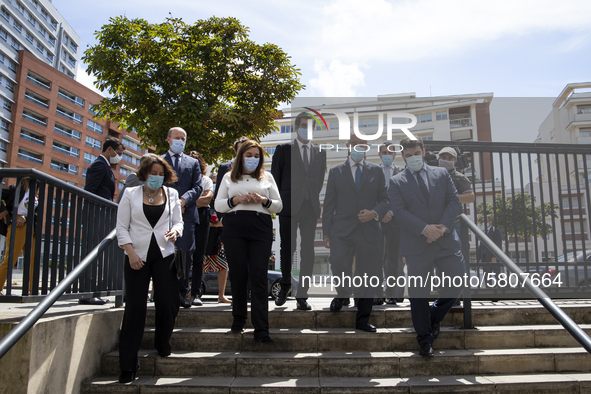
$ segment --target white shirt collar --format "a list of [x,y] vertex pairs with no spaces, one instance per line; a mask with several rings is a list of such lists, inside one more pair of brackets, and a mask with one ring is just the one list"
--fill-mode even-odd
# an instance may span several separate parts
[[311,142],[309,141],[306,143],[301,142],[297,137],[296,140],[298,144],[299,149],[301,150],[304,145],[308,147],[308,150],[310,150],[311,146]]
[[101,157],[106,161],[106,162],[109,166],[111,165],[110,160],[106,158],[102,153],[101,155],[98,156]]
[[346,159],[350,162],[349,163],[350,167],[354,167],[357,165],[355,164],[360,164],[362,167],[365,166],[366,162],[366,160],[364,159],[358,163],[357,163],[353,160],[349,158]]

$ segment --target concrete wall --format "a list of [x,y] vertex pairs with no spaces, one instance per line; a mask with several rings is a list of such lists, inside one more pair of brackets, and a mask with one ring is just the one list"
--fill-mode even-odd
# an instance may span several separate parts
[[[99,374],[102,355],[115,349],[118,343],[118,335],[123,315],[123,308],[115,308],[93,313],[81,313],[42,319],[0,360],[0,394],[41,393],[79,393],[83,381]],[[0,323],[0,337],[4,337],[17,323]]]

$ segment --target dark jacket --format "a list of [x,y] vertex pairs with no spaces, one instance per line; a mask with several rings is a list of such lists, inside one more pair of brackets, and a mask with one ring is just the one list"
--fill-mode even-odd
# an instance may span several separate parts
[[115,190],[115,178],[110,166],[100,155],[87,169],[86,176],[86,181],[84,189],[89,192],[111,201],[112,201]]

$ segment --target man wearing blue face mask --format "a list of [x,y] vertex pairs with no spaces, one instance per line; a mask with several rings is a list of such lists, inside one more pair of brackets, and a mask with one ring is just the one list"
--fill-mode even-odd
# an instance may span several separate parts
[[[202,192],[201,173],[199,162],[191,157],[183,153],[186,141],[186,133],[181,127],[173,127],[168,132],[167,141],[170,147],[169,151],[162,156],[174,170],[178,178],[176,182],[167,185],[177,190],[183,214],[184,228],[182,236],[176,241],[175,245],[178,250],[177,257],[181,263],[178,271],[181,306],[188,309],[191,305],[188,289],[189,284],[188,277],[192,262],[192,255],[195,248],[195,241],[194,237],[195,225],[199,223],[199,216],[196,201]],[[199,306],[203,303],[197,298],[193,300],[193,305]]]
[[[386,278],[404,275],[403,266],[400,262],[400,226],[397,220],[393,216],[391,209],[381,221],[382,234],[380,256],[383,262],[383,267],[382,271]],[[390,142],[386,142],[379,146],[379,156],[381,160],[380,166],[384,174],[386,186],[388,189],[390,179],[395,175],[403,171],[404,168],[396,166],[394,162],[397,146]],[[385,302],[392,305],[403,301],[404,291],[404,287],[387,288]],[[384,303],[384,298],[374,298],[374,305],[380,305]]]
[[[356,278],[373,277],[380,278],[379,270],[382,265],[378,263],[381,239],[380,221],[386,216],[389,210],[384,173],[380,167],[365,160],[365,153],[369,148],[366,142],[352,134],[349,141],[350,157],[343,163],[332,167],[329,173],[326,190],[322,220],[325,247],[330,249],[329,259],[333,276],[340,278],[351,277],[351,285],[345,279],[337,289],[337,297],[331,302],[330,311],[337,312],[342,308],[344,300],[354,292],[357,302],[356,329],[368,332],[376,332],[376,327],[369,323],[374,296],[381,290],[381,281],[361,283],[361,287],[354,283]],[[352,272],[352,266],[355,257],[355,273]]]
[[438,275],[450,277],[463,277],[465,271],[459,236],[455,230],[453,224],[460,207],[460,203],[456,189],[447,169],[429,166],[424,163],[425,148],[420,137],[416,140],[406,138],[401,141],[403,157],[407,165],[406,169],[391,179],[388,194],[391,208],[401,227],[401,255],[405,259],[409,277],[420,277],[427,286],[420,286],[421,281],[409,283],[409,296],[411,304],[411,315],[420,348],[419,354],[423,356],[433,356],[432,344],[439,334],[440,324],[462,291],[462,287],[449,286],[440,288],[440,297],[429,307],[430,286],[428,280],[436,266]]

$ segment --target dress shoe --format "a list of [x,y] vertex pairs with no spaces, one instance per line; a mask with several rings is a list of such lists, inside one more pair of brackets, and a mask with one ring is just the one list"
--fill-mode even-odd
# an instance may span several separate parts
[[419,353],[419,355],[426,357],[430,357],[434,356],[433,350],[432,346],[428,343],[424,343],[426,344],[421,345]]
[[203,304],[203,303],[199,296],[196,295],[193,299],[191,303],[194,306],[202,306]]
[[135,371],[122,371],[119,377],[119,383],[130,383],[134,381],[135,380],[137,371],[140,369],[139,363],[139,359],[137,362],[137,366]]
[[356,328],[357,330],[361,330],[367,332],[375,332],[377,331],[376,327],[371,324],[366,322],[367,323],[360,323],[356,324]]
[[288,295],[290,289],[288,288],[284,288],[282,287],[279,292],[275,300],[275,304],[276,306],[280,306],[284,305],[287,299],[287,293]]
[[342,299],[342,305],[347,306],[351,305],[350,304],[350,299],[348,298],[344,298],[346,299]]
[[257,343],[261,343],[272,344],[275,342],[268,336],[264,336],[264,337],[256,338],[253,340]]
[[190,308],[191,306],[191,302],[189,300],[188,296],[185,295],[185,296],[181,298],[181,306],[184,308]]
[[393,298],[387,298],[386,301],[387,304],[392,305],[397,305],[396,300]]
[[79,304],[94,305],[103,305],[109,302],[107,301],[109,300],[105,300],[98,297],[94,297],[92,298],[83,298],[79,299]]
[[433,339],[437,339],[438,336],[440,332],[440,322],[437,321],[433,318],[431,318],[431,331],[433,338]]
[[341,310],[343,305],[343,299],[338,298],[334,298],[331,303],[330,306],[330,311],[333,312],[337,312]]
[[384,299],[382,298],[374,298],[373,301],[373,305],[375,306],[379,305],[383,305],[384,303]]
[[306,299],[296,299],[296,309],[301,310],[311,310],[312,308]]
[[233,322],[232,326],[231,327],[231,332],[236,334],[237,333],[242,333],[244,330],[245,323]]
[[404,300],[404,298],[394,298],[394,302],[395,301],[398,303],[402,303]]

